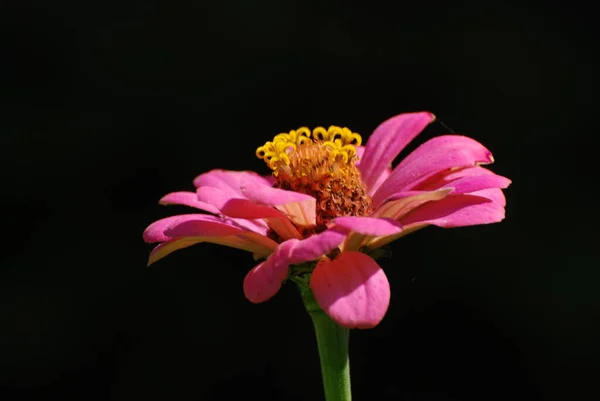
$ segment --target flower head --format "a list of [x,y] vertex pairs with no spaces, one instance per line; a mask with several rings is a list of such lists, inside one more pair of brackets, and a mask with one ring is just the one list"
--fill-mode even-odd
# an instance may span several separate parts
[[[161,204],[181,204],[211,213],[172,216],[153,223],[144,232],[145,241],[161,243],[150,253],[150,264],[174,251],[201,242],[211,242],[251,251],[256,260],[265,259],[247,273],[243,287],[246,298],[255,303],[266,301],[276,294],[285,280],[295,274],[309,274],[309,286],[321,308],[340,325],[352,328],[367,328],[376,326],[386,313],[390,298],[389,284],[383,270],[367,253],[411,232],[430,225],[449,228],[498,222],[504,218],[505,199],[502,191],[511,181],[481,166],[494,162],[491,153],[475,140],[459,135],[439,136],[424,143],[392,169],[392,162],[406,145],[435,119],[430,112],[399,114],[382,123],[370,137],[364,148],[361,137],[347,128],[335,127],[309,129],[305,127],[277,135],[256,150],[256,155],[265,161],[273,173],[267,177],[252,172],[216,170],[198,176],[194,181],[196,192],[174,192],[163,197]],[[297,267],[308,263],[308,270]]]

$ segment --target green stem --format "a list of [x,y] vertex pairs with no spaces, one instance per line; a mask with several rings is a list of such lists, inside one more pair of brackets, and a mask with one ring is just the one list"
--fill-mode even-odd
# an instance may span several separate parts
[[319,306],[314,297],[310,288],[299,286],[305,307],[307,311],[312,318],[316,334],[326,401],[351,401],[350,371],[348,350],[349,336],[349,329],[340,326],[333,321]]

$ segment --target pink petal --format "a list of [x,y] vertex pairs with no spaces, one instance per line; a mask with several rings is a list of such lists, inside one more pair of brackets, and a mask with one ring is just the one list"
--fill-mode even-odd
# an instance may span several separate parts
[[[454,196],[492,188],[507,188],[511,182],[508,178],[494,174],[488,170],[482,169],[486,171],[490,174],[478,175],[468,175],[453,179],[446,179],[446,177],[439,178],[425,186],[419,186],[419,190],[405,191],[401,191],[390,196],[387,201],[380,209],[386,209],[393,201],[401,199],[408,199],[417,195],[432,194],[444,190],[448,190],[450,196]],[[420,190],[425,187],[429,189],[426,190]]]
[[433,191],[410,191],[403,193],[404,197],[396,200],[388,201],[373,213],[373,217],[393,219],[398,220],[403,226],[403,230],[399,233],[370,237],[356,233],[351,233],[345,244],[345,249],[350,250],[359,249],[364,245],[374,249],[384,245],[402,236],[414,231],[414,227],[406,227],[401,217],[422,205],[428,203],[433,203],[442,199],[448,196],[452,189],[447,188]]
[[293,238],[297,239],[302,238],[302,236],[296,227],[292,224],[290,220],[286,218],[268,218],[264,220],[268,223],[268,224],[283,240],[287,240]]
[[201,187],[197,189],[197,196],[199,200],[214,205],[222,213],[230,217],[249,219],[254,219],[272,217],[284,217],[282,213],[271,207],[257,204],[245,198],[237,198],[229,196],[226,192],[214,187]]
[[239,235],[217,236],[209,237],[201,236],[173,238],[160,244],[154,248],[149,257],[148,264],[149,265],[167,256],[173,252],[196,244],[204,242],[222,245],[250,252],[252,252],[256,257],[261,258],[268,256],[275,250],[277,244],[272,241],[272,246],[266,243],[269,239],[263,236],[263,241],[258,241],[254,238],[249,238],[245,236],[259,235],[251,232],[246,232]]
[[215,205],[224,215],[238,219],[265,219],[270,227],[278,233],[283,239],[296,238],[301,238],[300,234],[284,213],[270,206],[255,203],[247,199],[233,198],[225,192],[213,187],[199,187],[197,191],[198,198],[202,201]]
[[219,169],[216,169],[200,175],[194,179],[194,186],[197,188],[207,186],[218,188],[232,196],[236,195],[240,196],[242,193],[240,188],[242,185],[251,183],[255,185],[267,186],[271,186],[267,179],[252,171],[231,171]]
[[448,196],[454,196],[492,188],[506,188],[511,182],[509,179],[495,174],[489,170],[479,166],[461,169],[454,171],[445,171],[432,177],[417,187],[419,190],[401,191],[390,196],[388,201],[375,211],[374,215],[398,219],[412,210],[428,201],[438,201]]
[[506,200],[503,190],[498,190],[490,189],[488,190],[483,190],[470,193],[470,195],[481,196],[485,197],[489,199],[496,204],[505,208],[506,204]]
[[[396,221],[401,217],[412,210],[425,203],[442,199],[447,196],[453,190],[449,189],[442,189],[434,191],[411,191],[401,194],[405,197],[388,201],[378,208],[371,216],[373,218],[383,219]],[[371,247],[373,242],[381,241],[382,238],[399,238],[406,229],[404,226],[401,232],[378,235],[374,235],[375,238],[369,238],[364,234],[354,232],[349,235],[343,247],[344,250],[359,250],[363,245],[367,245]]]
[[399,220],[406,226],[419,225],[426,225],[430,224],[445,228],[486,224],[498,222],[504,219],[505,215],[504,204],[505,206],[505,197],[500,189],[493,188],[479,191],[468,194],[448,197],[442,200],[425,204]]
[[206,211],[210,213],[217,214],[219,213],[218,209],[213,205],[198,200],[196,193],[192,192],[184,191],[179,192],[173,192],[166,195],[158,202],[162,205],[181,205],[195,208]]
[[[236,236],[245,241],[235,241],[227,240],[226,246],[229,242],[238,244],[235,247],[264,255],[268,255],[276,249],[278,245],[275,241],[263,235],[254,232],[250,232],[241,227],[229,225],[195,217],[182,221],[178,221],[174,223],[165,230],[164,234],[169,237],[215,237]],[[205,242],[221,243],[214,239],[206,238]]]
[[254,268],[246,275],[243,286],[245,296],[252,302],[256,303],[263,302],[269,299],[277,293],[286,277],[290,265],[315,260],[339,246],[345,238],[347,232],[337,229],[330,229],[303,240],[291,239],[282,243],[273,254],[271,254],[267,260]]
[[181,237],[189,237],[200,236],[204,237],[215,236],[223,236],[236,235],[242,233],[243,229],[218,221],[211,221],[200,217],[207,217],[205,216],[198,216],[175,222],[166,228],[163,234],[170,238]]
[[290,264],[295,264],[315,260],[328,253],[339,246],[344,240],[348,234],[348,230],[335,227],[326,230],[322,233],[316,234],[302,240],[296,241],[289,254],[289,260]]
[[[215,214],[222,214],[218,208],[213,204],[205,202],[199,200],[197,194],[193,192],[181,191],[183,192],[174,192],[167,195],[162,198],[159,203],[163,205],[182,205],[197,208]],[[268,227],[262,220],[250,219],[235,219],[230,219],[240,226],[262,235],[267,235]]]
[[250,250],[253,252],[255,260],[265,257],[269,255],[276,250],[279,245],[279,243],[266,236],[254,232],[246,231],[237,236],[246,239],[253,246],[255,250]]
[[444,188],[453,188],[451,195],[456,195],[470,193],[486,189],[496,188],[500,189],[507,188],[511,182],[508,178],[493,174],[487,175],[460,178],[448,184],[444,185]]
[[447,135],[433,138],[420,146],[403,160],[393,171],[390,176],[373,196],[374,205],[380,205],[393,194],[398,192],[411,189],[428,178],[447,169],[459,167],[468,167],[480,164],[493,162],[493,158],[490,152],[482,145],[469,137],[454,135]]
[[319,305],[332,319],[342,326],[350,328],[359,328],[363,329],[375,327],[383,318],[387,311],[390,300],[390,289],[388,280],[384,272],[375,261],[363,253],[351,251],[341,253],[335,260],[322,259],[317,265],[311,277],[310,286]]
[[261,175],[262,178],[267,182],[269,186],[273,186],[275,182],[275,179],[272,174],[268,174],[270,175]]
[[290,220],[298,225],[305,226],[312,226],[316,224],[316,199],[310,195],[266,186],[245,185],[241,187],[243,193],[249,200],[258,204],[271,206],[280,210],[286,214]]
[[331,222],[336,226],[342,227],[354,232],[366,235],[375,236],[395,234],[402,231],[402,225],[398,222],[392,219],[385,218],[365,217],[345,216],[347,217],[338,217]]
[[467,168],[461,169],[454,171],[448,171],[430,178],[418,186],[418,190],[434,190],[442,188],[453,188],[452,195],[462,194],[492,188],[506,188],[510,185],[511,180],[505,177],[497,175],[491,171],[480,166]]
[[452,188],[446,188],[433,191],[410,191],[399,194],[393,194],[399,198],[399,199],[392,198],[373,212],[373,217],[386,218],[397,220],[404,215],[423,204],[433,201],[438,201],[445,198],[452,192]]
[[390,165],[377,179],[377,180],[368,191],[370,195],[374,194],[389,177],[391,175],[392,169]]
[[263,220],[255,219],[244,219],[232,218],[231,221],[240,226],[260,235],[265,236],[267,235],[269,227]]
[[177,250],[181,249],[203,242],[203,238],[176,238],[163,242],[155,247],[151,252],[147,264],[148,266],[163,258],[168,255]]
[[271,298],[278,292],[287,276],[289,265],[289,253],[297,240],[293,239],[281,244],[274,253],[269,256],[267,260],[259,264],[247,273],[243,283],[243,291],[247,299],[254,303],[261,303]]
[[492,171],[479,165],[476,165],[471,167],[455,168],[442,171],[438,174],[432,176],[415,187],[420,189],[427,190],[436,189],[445,184],[464,177],[471,177],[485,175],[490,175],[494,174]]
[[362,161],[362,158],[364,154],[365,148],[365,146],[355,146],[357,159],[355,166],[357,166],[358,167]]
[[267,256],[277,248],[277,243],[269,238],[241,227],[234,222],[229,222],[220,217],[200,214],[190,214],[167,217],[152,223],[144,232],[143,237],[146,242],[163,242],[151,252],[149,263],[152,263],[176,250],[201,242],[209,242],[232,247],[252,252],[261,257]]
[[404,230],[400,233],[391,235],[374,237],[370,237],[365,241],[363,245],[370,249],[377,249],[404,236],[414,232],[418,230],[427,226],[426,224],[415,224],[408,226],[404,226]]
[[[164,233],[170,227],[179,223],[191,220],[200,220],[225,225],[230,227],[231,225],[223,222],[221,218],[209,215],[201,214],[186,214],[180,215],[172,216],[155,221],[147,227],[143,234],[144,241],[151,243],[167,241],[172,238]],[[241,230],[238,228],[233,228],[236,230]]]
[[[377,191],[377,190],[381,185],[388,178],[392,171],[392,166],[393,165],[389,164],[377,179],[377,180],[368,190],[368,194],[372,194]],[[361,159],[363,155],[365,150],[365,146],[358,146],[356,148],[358,159],[354,166],[360,167]]]
[[[367,238],[361,245],[365,245],[372,249],[376,249],[412,232],[429,225],[434,225],[447,228],[454,227],[494,223],[502,220],[505,216],[504,206],[506,202],[503,192],[496,188],[491,188],[464,194],[455,195],[454,192],[447,197],[427,202],[413,201],[419,197],[412,197],[412,204],[407,207],[401,208],[397,212],[396,218],[403,224],[404,230],[397,234]],[[389,205],[393,205],[396,200],[385,204],[378,212],[393,214],[394,209],[385,209]],[[427,193],[431,194],[444,190],[438,190]],[[396,202],[403,202],[411,197]],[[354,238],[350,236],[347,243]]]
[[397,234],[402,231],[402,225],[398,222],[392,219],[373,217],[363,217],[348,216],[336,218],[332,222],[335,227],[342,227],[350,231],[342,248],[343,251],[359,250],[363,242],[367,236],[377,236]]
[[241,195],[231,194],[228,190],[224,190],[219,188],[207,186],[202,186],[204,187],[197,188],[196,193],[197,199],[201,202],[210,204],[216,207],[220,211],[229,200],[234,199],[246,199]]
[[435,119],[434,115],[428,112],[411,113],[401,114],[387,120],[378,126],[368,140],[365,149],[364,154],[359,166],[363,181],[369,190],[369,194],[373,194],[377,183],[382,175],[406,145],[413,139],[430,123]]

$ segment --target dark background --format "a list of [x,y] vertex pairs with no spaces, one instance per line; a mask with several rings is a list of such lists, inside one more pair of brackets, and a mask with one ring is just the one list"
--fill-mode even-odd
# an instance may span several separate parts
[[[155,219],[187,210],[157,205],[158,198],[170,191],[192,189],[191,179],[211,168],[268,170],[254,155],[255,148],[277,133],[306,125],[345,125],[366,137],[382,120],[405,111],[430,110],[455,131],[478,139],[496,155],[493,170],[514,180],[507,192],[507,218],[502,224],[447,230],[428,228],[393,244],[392,259],[383,263],[392,285],[392,302],[386,319],[374,330],[352,332],[351,344],[353,392],[356,400],[596,400],[593,368],[598,362],[599,314],[597,244],[595,118],[595,16],[580,4],[561,2],[521,5],[498,2],[352,4],[339,2],[232,1],[206,4],[200,0],[178,3],[152,1],[6,4],[0,14],[0,144],[1,153],[0,399],[5,400],[211,400],[238,399],[319,400],[322,396],[318,359],[311,324],[292,285],[265,304],[253,305],[242,296],[242,279],[253,264],[250,254],[204,243],[174,254],[148,269],[145,265],[150,246],[142,242],[141,231]],[[434,123],[410,147],[448,130]]]

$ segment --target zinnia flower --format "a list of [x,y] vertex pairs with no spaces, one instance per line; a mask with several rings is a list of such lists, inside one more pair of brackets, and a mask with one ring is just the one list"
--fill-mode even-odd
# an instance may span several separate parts
[[244,295],[253,303],[267,301],[277,293],[286,279],[297,273],[310,273],[309,285],[319,306],[339,325],[350,328],[368,328],[376,326],[386,313],[390,299],[389,283],[382,269],[367,253],[418,229],[431,225],[447,228],[500,222],[505,216],[505,199],[502,191],[511,181],[481,166],[494,162],[490,151],[473,139],[458,135],[439,136],[425,142],[392,169],[392,163],[405,146],[436,118],[430,112],[400,114],[384,122],[373,132],[365,146],[361,146],[361,137],[347,128],[336,127],[308,129],[304,127],[279,135],[256,150],[256,155],[265,161],[272,172],[270,177],[247,171],[212,170],[194,179],[196,192],[174,192],[163,197],[159,203],[185,205],[210,213],[178,215],[156,221],[144,231],[145,242],[159,243],[150,254],[149,265],[174,251],[202,242],[211,242],[252,252],[256,261],[265,259],[247,273],[243,284]]

